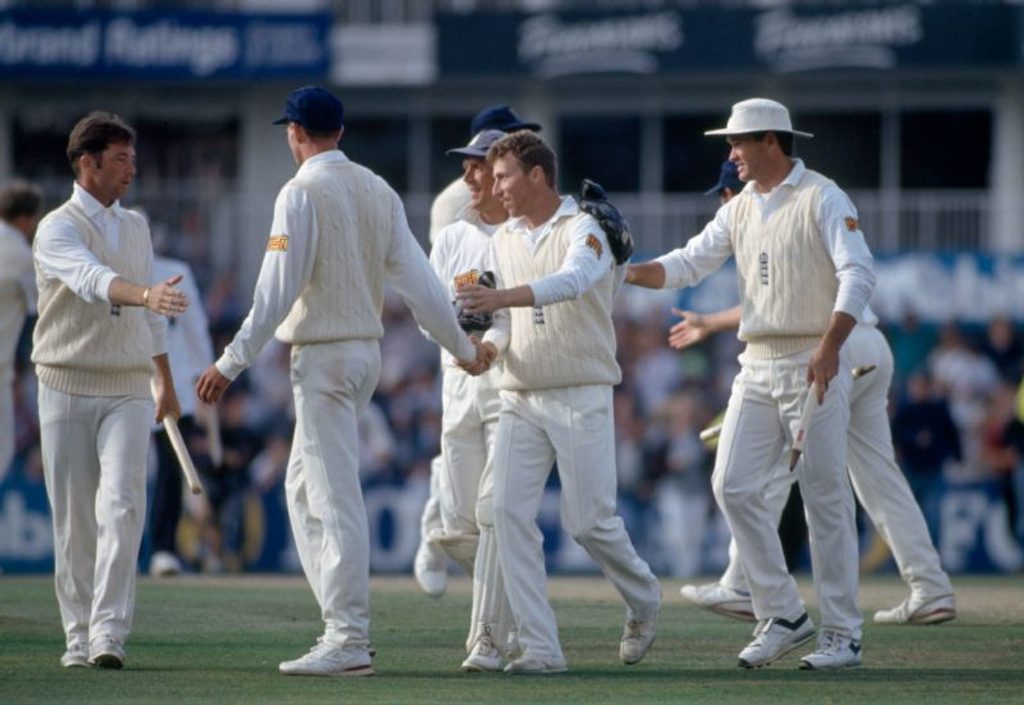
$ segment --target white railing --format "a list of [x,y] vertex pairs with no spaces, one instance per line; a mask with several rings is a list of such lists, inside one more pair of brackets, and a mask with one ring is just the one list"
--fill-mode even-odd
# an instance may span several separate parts
[[[881,254],[917,250],[991,250],[990,216],[991,196],[986,190],[929,190],[895,192],[855,191],[849,193],[858,209],[862,229],[871,248]],[[639,249],[646,252],[663,252],[683,244],[690,237],[698,233],[714,214],[718,202],[714,198],[691,194],[640,193],[636,194],[615,194],[612,198],[629,220]]]
[[[230,269],[243,280],[253,277],[260,257],[251,255],[265,233],[244,233],[243,214],[262,208],[268,212],[265,228],[269,228],[270,209],[265,203],[270,196],[240,193],[236,185],[218,180],[191,179],[178,181],[139,179],[130,191],[127,205],[141,204],[164,229],[170,241],[172,252],[191,261],[202,278]],[[990,224],[992,200],[988,190],[929,190],[900,192],[858,191],[849,193],[859,211],[862,229],[873,251],[880,254],[914,251],[992,251]],[[639,252],[649,256],[675,249],[701,230],[717,209],[717,199],[696,194],[651,193],[612,194],[612,198],[629,220]],[[426,248],[432,194],[406,194],[403,198],[411,226]],[[63,202],[70,190],[70,179],[56,178],[41,181],[49,208]]]

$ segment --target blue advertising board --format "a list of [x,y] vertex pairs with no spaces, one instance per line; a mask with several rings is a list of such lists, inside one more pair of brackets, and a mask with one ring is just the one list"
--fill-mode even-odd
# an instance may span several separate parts
[[332,19],[329,14],[257,14],[153,11],[130,13],[52,11],[11,11],[0,14],[0,75],[8,79],[71,78],[121,78],[151,80],[179,80],[326,77],[330,64],[329,35]]

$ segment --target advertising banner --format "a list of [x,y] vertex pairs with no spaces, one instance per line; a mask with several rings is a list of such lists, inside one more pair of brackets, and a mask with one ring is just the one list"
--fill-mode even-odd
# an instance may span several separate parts
[[49,11],[15,11],[0,13],[0,76],[22,79],[57,78],[110,78],[191,80],[216,79],[288,78],[294,76],[323,77],[328,73],[330,14],[294,14],[272,15],[159,12],[120,13]]
[[911,2],[876,6],[782,7],[763,11],[750,8],[687,9],[668,8],[638,11],[444,14],[438,16],[438,54],[441,75],[530,75],[541,78],[598,73],[654,74],[659,73],[769,72],[785,73],[826,69],[922,69],[967,70],[1021,65],[1020,8],[1007,5],[974,3],[926,5]]

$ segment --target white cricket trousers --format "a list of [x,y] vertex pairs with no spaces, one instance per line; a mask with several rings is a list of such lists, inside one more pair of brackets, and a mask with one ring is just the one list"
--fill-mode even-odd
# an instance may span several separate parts
[[646,563],[637,555],[620,517],[615,515],[617,486],[611,385],[596,385],[534,391],[503,391],[494,451],[494,516],[499,560],[523,653],[550,662],[563,662],[555,615],[548,601],[542,535],[536,521],[546,481],[556,460],[561,484],[560,511],[563,528],[583,547],[624,598],[629,618],[647,619],[660,609],[660,585]]
[[474,377],[457,368],[445,368],[442,390],[443,412],[441,443],[442,470],[440,474],[441,515],[445,532],[451,534],[479,534],[479,542],[473,567],[473,591],[470,625],[466,642],[467,652],[472,650],[480,634],[487,634],[503,654],[507,652],[512,620],[498,559],[493,522],[493,466],[490,462],[501,404],[496,384],[501,371],[495,368],[482,375]]
[[[927,599],[953,594],[951,582],[941,566],[939,555],[932,544],[924,518],[905,477],[895,461],[887,409],[888,393],[894,368],[891,350],[883,334],[875,326],[857,325],[843,346],[852,366],[874,365],[877,369],[852,383],[848,440],[848,469],[854,492],[877,529],[890,548],[903,579],[916,597]],[[794,477],[788,470],[788,454],[784,452],[766,492],[766,501],[778,520],[784,509]],[[734,589],[747,590],[740,563],[735,556],[735,541],[730,546],[730,562],[721,580],[722,584]]]
[[376,386],[380,370],[380,354],[377,340],[353,340],[318,344],[294,345],[291,354],[291,372],[296,414],[296,423],[285,485],[290,520],[301,565],[319,606],[325,626],[324,640],[352,650],[365,650],[369,644],[369,540],[367,519],[359,478],[359,447],[358,424]]
[[[715,497],[731,529],[749,585],[755,614],[759,620],[777,617],[793,621],[806,610],[786,565],[777,530],[777,514],[764,498],[782,448],[790,442],[797,428],[808,386],[806,378],[811,351],[806,352],[770,360],[740,358],[742,367],[734,382],[723,425],[712,481]],[[816,409],[807,437],[802,460],[797,469],[809,529],[813,576],[821,612],[822,625],[859,640],[863,619],[857,604],[858,574],[859,569],[854,499],[846,473],[851,372],[844,349],[838,375],[831,381],[823,404]]]
[[131,626],[135,600],[136,564],[143,530],[146,501],[146,461],[154,412],[153,400],[141,397],[97,397],[67,394],[40,384],[38,392],[42,457],[45,481],[53,518],[56,592],[68,648],[106,635],[126,642]]
[[497,369],[475,377],[457,368],[449,368],[444,371],[442,390],[443,413],[441,436],[442,473],[439,478],[442,524],[447,533],[476,534],[478,530],[476,514],[481,482],[493,441],[502,402],[495,386]]

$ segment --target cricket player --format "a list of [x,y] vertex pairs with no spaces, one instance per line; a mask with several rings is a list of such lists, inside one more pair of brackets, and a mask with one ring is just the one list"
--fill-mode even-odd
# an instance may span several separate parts
[[[421,516],[421,540],[414,561],[414,575],[418,584],[425,593],[433,597],[443,596],[447,586],[447,559],[442,550],[429,540],[431,533],[442,528],[439,492],[439,479],[443,460],[439,455],[432,460],[429,495]],[[463,176],[451,182],[432,202],[429,239],[432,245],[441,229],[459,220],[470,206],[471,194]],[[495,105],[481,109],[470,122],[470,141],[485,130],[497,130],[505,133],[523,129],[539,132],[541,128],[540,124],[524,120],[508,105]]]
[[272,335],[293,346],[291,362],[296,422],[286,481],[288,509],[300,562],[320,608],[325,630],[307,654],[278,666],[285,675],[332,676],[366,676],[374,673],[369,645],[369,537],[358,472],[358,422],[376,386],[380,369],[381,316],[385,283],[393,286],[422,327],[460,361],[470,363],[484,357],[460,328],[447,297],[408,226],[400,198],[383,179],[348,159],[338,146],[344,130],[342,101],[322,87],[306,86],[291,93],[278,124],[287,124],[287,141],[299,171],[282,189],[275,204],[274,220],[250,312],[222,356],[201,375],[196,387],[200,400],[215,404],[231,381],[249,366]]
[[42,198],[38,187],[22,182],[15,182],[0,190],[0,252],[4,253],[0,261],[0,483],[4,478],[15,452],[15,427],[13,389],[17,346],[27,316],[36,312],[37,299],[31,243],[41,216]]
[[[497,387],[499,367],[493,367],[480,376],[472,376],[458,366],[449,354],[442,358],[443,380],[443,409],[439,483],[443,529],[435,529],[429,538],[462,566],[473,579],[473,603],[467,647],[468,655],[461,667],[467,671],[498,671],[508,654],[511,618],[497,557],[492,506],[492,467],[489,462],[501,403]],[[493,175],[485,160],[488,148],[506,134],[498,130],[484,130],[476,134],[466,146],[449,150],[447,154],[463,158],[463,180],[472,199],[456,220],[439,231],[431,249],[430,263],[455,302],[459,285],[478,282],[487,269],[492,235],[509,216],[500,199],[493,192]],[[483,336],[489,317],[462,315],[460,322],[467,331]],[[494,356],[498,352],[493,342],[484,343]]]
[[[891,431],[886,408],[893,370],[893,358],[888,344],[877,327],[877,318],[867,305],[862,316],[864,322],[855,327],[846,343],[851,361],[872,370],[867,378],[854,383],[850,397],[851,411],[848,437],[849,473],[855,494],[892,552],[903,580],[910,588],[910,595],[897,607],[875,612],[874,620],[879,623],[912,624],[935,624],[955,619],[956,612],[953,588],[928,533],[926,522],[905,478],[895,461]],[[717,613],[743,620],[755,621],[746,579],[737,553],[735,541],[730,541],[730,562],[718,582],[697,586],[684,584],[680,594],[694,604]],[[677,311],[683,319],[670,329],[669,344],[680,351],[704,340],[711,334],[740,327],[741,307],[707,315]],[[778,523],[796,477],[788,468],[787,453],[783,452],[766,489],[766,500]],[[719,181],[706,195],[718,194],[724,206],[743,187],[730,181],[735,178],[735,164],[725,161]]]
[[[120,201],[135,175],[135,131],[116,115],[96,110],[78,121],[69,135],[67,154],[76,177],[71,198],[41,221],[33,247],[39,298],[39,318],[34,330],[32,358],[39,381],[39,413],[43,468],[54,528],[56,594],[67,641],[61,664],[66,667],[92,666],[120,669],[126,661],[125,647],[134,611],[136,568],[146,506],[146,463],[151,421],[181,415],[166,351],[166,317],[182,314],[189,302],[175,286],[181,279],[176,276],[151,286],[153,254],[148,226],[143,216],[121,207]],[[155,408],[150,384],[154,380]]]
[[742,310],[739,338],[747,343],[726,412],[712,479],[715,497],[731,529],[749,585],[753,610],[758,622],[753,641],[738,654],[741,668],[765,666],[814,638],[815,629],[786,567],[773,513],[764,493],[784,443],[793,439],[807,393],[815,394],[820,405],[807,432],[803,464],[797,467],[810,530],[813,573],[823,623],[815,651],[800,660],[801,669],[836,669],[860,666],[862,617],[857,605],[858,559],[853,497],[846,474],[851,370],[844,343],[862,315],[874,286],[873,260],[860,230],[855,207],[836,184],[792,157],[793,137],[812,137],[793,129],[787,108],[774,100],[755,98],[734,104],[727,126],[704,134],[725,136],[745,189],[720,209],[702,232],[682,247],[653,261],[628,267],[627,282],[652,288],[693,286],[735,255]]
[[620,517],[615,515],[616,489],[612,389],[620,380],[611,310],[618,272],[605,234],[595,218],[580,211],[574,198],[560,196],[555,188],[556,165],[554,153],[536,134],[519,130],[492,144],[486,159],[493,169],[494,191],[512,217],[494,233],[490,269],[497,274],[498,289],[472,284],[461,287],[459,297],[466,313],[497,313],[483,341],[495,344],[504,361],[500,385],[502,402],[493,452],[494,492],[493,507],[498,556],[523,653],[504,668],[512,674],[564,673],[567,664],[558,638],[556,619],[547,598],[542,539],[536,520],[546,481],[556,460],[562,487],[561,514],[563,526],[599,565],[626,602],[626,624],[619,651],[622,662],[633,665],[643,658],[653,641],[661,599],[660,585],[645,562],[637,556]]

